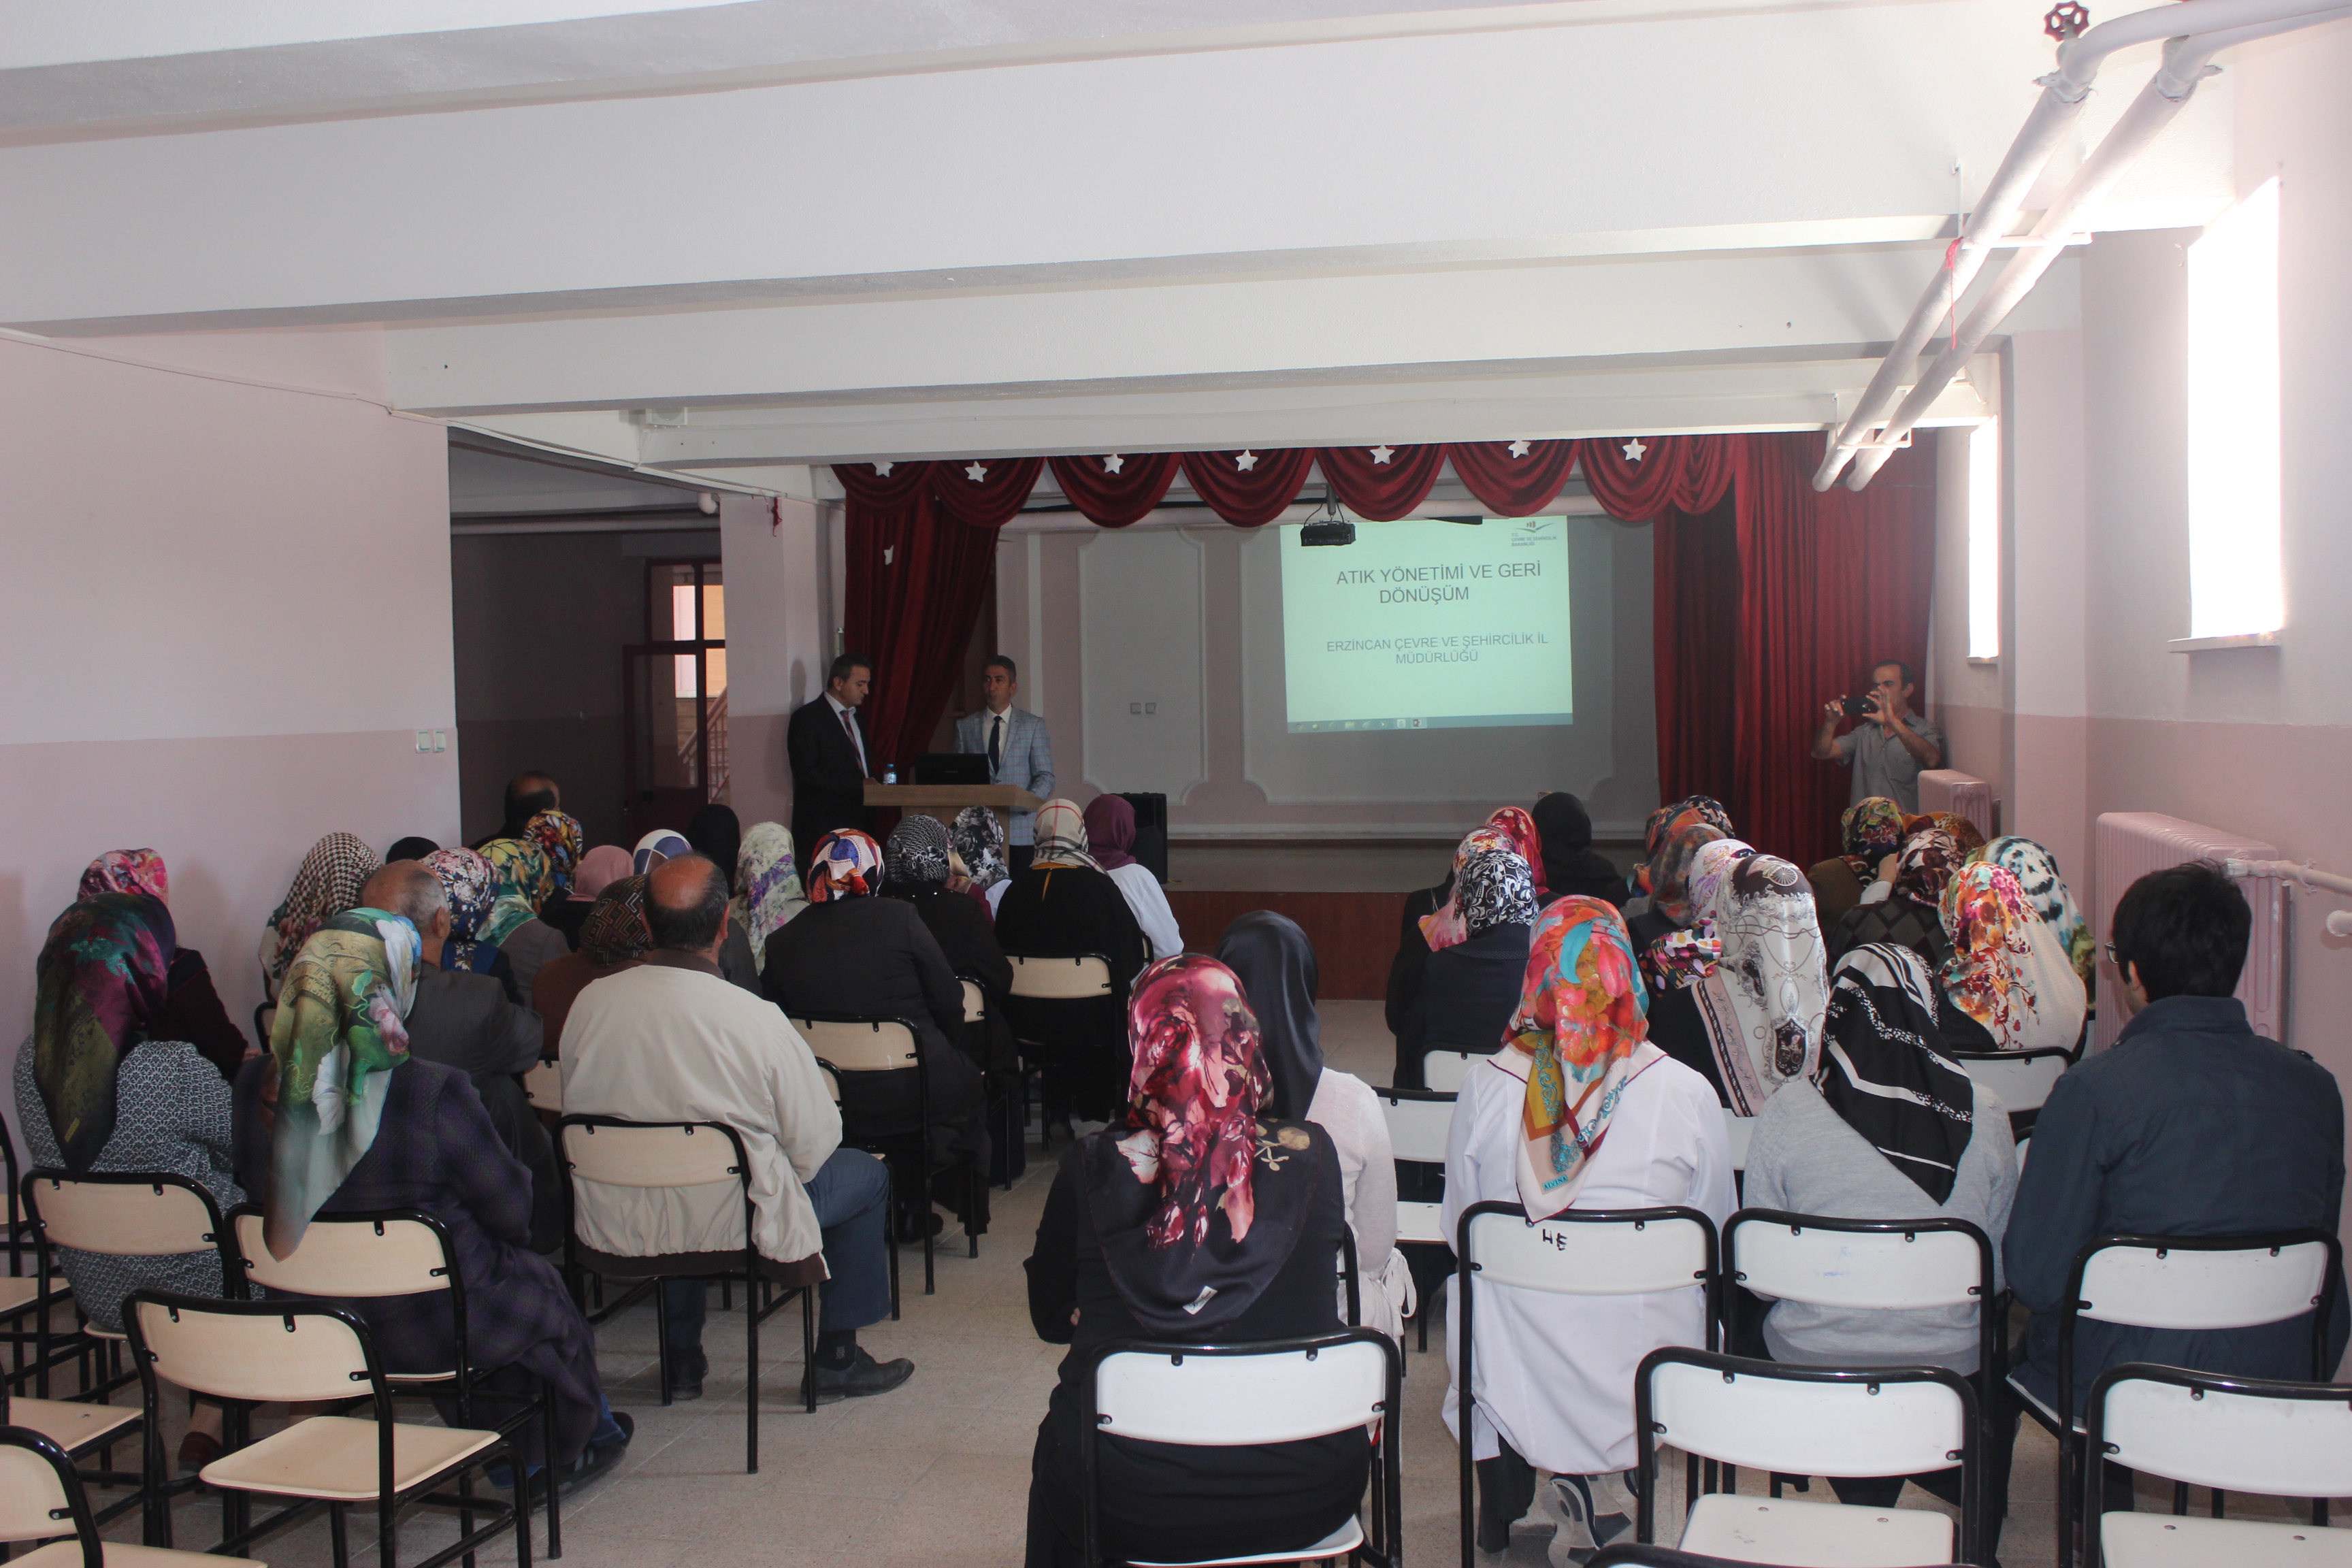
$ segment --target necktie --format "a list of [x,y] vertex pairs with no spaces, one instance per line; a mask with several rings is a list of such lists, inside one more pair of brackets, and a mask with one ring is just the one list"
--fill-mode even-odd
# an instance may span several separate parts
[[993,717],[988,753],[992,774],[1000,770],[1002,763],[1002,748],[1004,722],[1004,715],[999,714]]
[[843,710],[840,714],[841,721],[852,743],[854,752],[858,758],[862,773],[864,769],[864,759],[862,748],[851,710]]

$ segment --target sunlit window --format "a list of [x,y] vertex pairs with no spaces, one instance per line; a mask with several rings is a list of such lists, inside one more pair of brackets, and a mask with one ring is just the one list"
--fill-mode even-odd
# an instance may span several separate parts
[[[674,635],[681,641],[697,638],[697,589],[690,583],[672,587]],[[697,679],[698,658],[692,654],[675,655],[675,696],[682,700],[699,696]]]
[[1979,426],[1969,437],[1968,500],[1968,658],[1991,659],[2000,656],[2000,605],[1999,596],[2000,493],[2000,426],[1996,419]]
[[2220,217],[2188,249],[2188,498],[2192,638],[2235,637],[2277,630],[2284,621],[2281,552],[2281,395],[2279,284],[2280,186],[2274,177]]

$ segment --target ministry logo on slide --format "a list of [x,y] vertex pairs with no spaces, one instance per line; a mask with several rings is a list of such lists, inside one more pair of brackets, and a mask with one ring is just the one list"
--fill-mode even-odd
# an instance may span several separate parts
[[1540,516],[1516,520],[1509,535],[1511,547],[1515,549],[1542,546],[1557,546],[1564,541],[1565,518],[1560,516]]

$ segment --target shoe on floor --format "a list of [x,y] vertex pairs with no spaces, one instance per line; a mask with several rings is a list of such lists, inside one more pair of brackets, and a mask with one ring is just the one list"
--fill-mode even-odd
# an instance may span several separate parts
[[[848,1368],[834,1369],[819,1365],[814,1369],[817,1402],[824,1405],[845,1397],[866,1397],[888,1392],[906,1383],[915,1371],[911,1360],[901,1358],[879,1363],[861,1346]],[[807,1382],[804,1378],[802,1397],[806,1398]]]
[[921,1215],[900,1215],[898,1220],[898,1236],[902,1244],[919,1243],[924,1239],[927,1226],[929,1236],[935,1237],[940,1235],[944,1229],[944,1220],[937,1212],[927,1212]]
[[1552,1568],[1570,1568],[1588,1563],[1601,1549],[1628,1536],[1633,1528],[1635,1501],[1621,1475],[1610,1473],[1593,1476],[1556,1475],[1539,1489],[1538,1507],[1559,1524],[1548,1551]]
[[690,1351],[671,1352],[667,1392],[671,1400],[690,1400],[701,1397],[709,1365],[707,1354],[701,1347],[698,1346]]
[[178,1468],[182,1475],[194,1475],[205,1466],[222,1458],[225,1450],[220,1439],[210,1435],[192,1430],[184,1435],[177,1455]]
[[[591,1447],[583,1452],[580,1459],[562,1473],[559,1487],[560,1494],[566,1497],[610,1471],[625,1455],[635,1430],[634,1417],[626,1412],[614,1412],[614,1418],[625,1434],[620,1443]],[[543,1498],[545,1475],[543,1471],[539,1479],[538,1495]]]

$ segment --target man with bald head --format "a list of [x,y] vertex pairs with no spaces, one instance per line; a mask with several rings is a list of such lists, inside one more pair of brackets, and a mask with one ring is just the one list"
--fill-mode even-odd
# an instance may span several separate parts
[[442,951],[451,933],[451,918],[439,878],[418,860],[394,861],[373,874],[362,889],[361,905],[407,917],[420,934],[420,975],[406,1025],[411,1055],[467,1073],[508,1149],[531,1169],[533,1180],[531,1237],[534,1249],[544,1251],[561,1245],[562,1237],[562,1188],[551,1141],[531,1110],[519,1079],[541,1056],[541,1022],[534,1013],[509,1001],[502,984],[493,974],[440,968]]
[[[878,1363],[856,1344],[856,1331],[887,1316],[889,1305],[885,1225],[890,1182],[883,1163],[862,1152],[840,1149],[840,1118],[810,1048],[775,1005],[726,981],[716,960],[730,921],[727,881],[715,863],[688,854],[656,866],[647,879],[646,914],[655,946],[643,965],[592,981],[575,1001],[563,1026],[563,1094],[566,1111],[652,1122],[717,1121],[740,1134],[749,1159],[753,1247],[777,1279],[796,1283],[821,1252],[824,1274],[814,1387],[820,1401],[879,1394],[902,1384],[914,1370],[906,1359]],[[616,1188],[579,1181],[574,1223],[583,1245],[621,1258],[741,1250],[742,1206],[732,1185],[671,1189]],[[705,1310],[704,1280],[665,1282],[665,1378],[672,1398],[698,1397],[709,1364],[700,1344]]]

